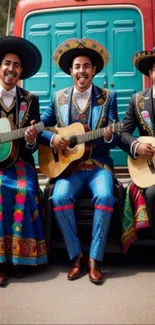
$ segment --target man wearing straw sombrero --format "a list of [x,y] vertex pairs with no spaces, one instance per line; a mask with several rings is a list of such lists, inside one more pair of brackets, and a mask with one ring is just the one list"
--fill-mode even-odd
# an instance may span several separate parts
[[[74,262],[68,274],[68,280],[72,280],[80,277],[83,268],[88,262],[89,279],[93,282],[98,283],[102,281],[102,273],[100,267],[100,263],[103,259],[104,252],[108,233],[115,204],[114,181],[113,163],[111,158],[109,149],[115,147],[117,142],[117,137],[112,134],[112,128],[108,125],[114,121],[118,121],[116,97],[116,93],[108,90],[99,88],[92,83],[93,77],[102,70],[109,60],[109,55],[105,47],[96,41],[86,38],[82,39],[70,39],[60,44],[53,54],[53,58],[56,64],[67,74],[72,76],[74,86],[55,92],[53,101],[41,118],[46,126],[52,126],[65,127],[76,122],[88,125],[91,131],[105,126],[105,131],[101,138],[92,141],[92,152],[89,158],[81,163],[75,172],[65,177],[60,175],[59,179],[56,182],[51,199],[55,216],[63,236],[65,242],[69,257]],[[78,235],[74,207],[74,202],[86,185],[90,191],[94,208],[94,214],[92,234],[92,240],[90,246],[89,257],[88,261],[81,247]],[[56,135],[45,129],[41,136],[41,143],[54,147],[54,153],[58,150],[65,152],[68,144],[68,139],[58,134]]]
[[[146,136],[155,137],[155,48],[151,51],[139,51],[133,54],[133,63],[137,70],[141,72],[144,75],[150,77],[151,85],[148,89],[142,91],[132,95],[123,123],[123,127],[121,130],[120,139],[123,145],[123,147],[131,157],[136,158],[140,157],[146,160],[150,164],[155,153],[155,149],[151,142],[151,138],[144,143],[143,140],[139,141],[136,137],[132,135],[135,129],[138,128],[140,136]],[[132,215],[134,219],[130,224],[125,222],[123,223],[127,226],[122,237],[122,240],[125,252],[126,252],[130,245],[136,240],[137,236],[136,231],[141,228],[147,227],[151,225],[153,234],[155,237],[155,210],[154,206],[155,198],[155,186],[150,186],[139,190],[138,184],[135,179],[136,185],[133,183],[129,185],[125,202],[125,211],[129,211],[131,205],[133,210]],[[124,212],[124,220],[128,220],[126,215]],[[154,173],[152,169],[152,176]],[[142,172],[142,178],[143,176],[143,170]]]
[[[41,212],[39,202],[39,191],[36,172],[34,162],[33,153],[37,148],[37,137],[38,131],[34,123],[40,121],[38,97],[18,86],[17,83],[19,79],[25,79],[31,77],[39,70],[42,60],[40,52],[37,47],[27,40],[20,37],[10,36],[0,37],[0,144],[0,241],[0,285],[6,284],[8,270],[7,266],[10,264],[13,266],[12,271],[17,277],[22,276],[23,272],[22,266],[29,266],[47,263],[47,257],[46,246],[41,217]],[[20,132],[23,128],[23,133]]]

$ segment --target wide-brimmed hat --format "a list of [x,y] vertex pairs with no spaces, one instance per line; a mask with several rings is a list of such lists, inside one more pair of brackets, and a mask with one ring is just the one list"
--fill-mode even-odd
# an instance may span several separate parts
[[9,53],[13,53],[19,56],[21,60],[22,64],[22,72],[20,78],[21,79],[25,79],[30,77],[34,75],[39,69],[41,65],[42,61],[42,57],[40,52],[38,48],[31,42],[21,37],[11,36],[2,36],[4,37],[0,37],[0,60],[5,54]]
[[149,76],[149,70],[151,66],[152,63],[155,62],[155,46],[152,51],[138,51],[134,53],[132,59],[133,63],[138,70],[143,74],[147,76]]
[[78,56],[88,56],[93,62],[93,63],[96,67],[96,73],[99,73],[108,62],[110,58],[108,52],[104,46],[95,40],[86,38],[80,39],[71,38],[64,42],[59,45],[56,49],[53,55],[53,59],[54,61],[65,73],[70,74],[70,68],[72,64],[73,59]]

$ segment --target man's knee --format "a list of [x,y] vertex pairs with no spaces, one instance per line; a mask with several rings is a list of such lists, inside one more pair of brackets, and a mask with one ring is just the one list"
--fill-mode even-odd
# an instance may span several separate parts
[[55,194],[57,195],[54,194],[52,195],[50,199],[51,199],[52,203],[52,204],[54,207],[58,206],[62,206],[71,204],[72,202],[71,198],[70,197],[66,197],[66,196],[60,193]]
[[96,205],[97,204],[108,206],[113,207],[116,201],[115,196],[111,193],[100,193],[100,194],[93,198],[92,202]]

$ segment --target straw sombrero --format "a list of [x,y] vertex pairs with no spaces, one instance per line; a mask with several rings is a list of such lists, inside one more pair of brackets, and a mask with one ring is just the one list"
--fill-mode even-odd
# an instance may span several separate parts
[[151,66],[152,63],[155,62],[155,46],[152,51],[138,51],[134,53],[132,59],[133,63],[138,70],[143,74],[147,76],[149,76],[149,70]]
[[23,69],[21,74],[20,79],[25,79],[30,77],[34,75],[38,71],[40,67],[42,62],[42,58],[41,54],[39,50],[34,44],[27,40],[21,37],[11,36],[2,36],[4,37],[0,37],[0,60],[5,54],[9,53],[13,53],[19,56],[22,62],[22,65]]
[[64,42],[59,45],[56,49],[53,55],[53,59],[54,61],[65,73],[70,74],[70,68],[72,64],[73,59],[78,56],[86,56],[90,57],[96,66],[96,73],[99,73],[108,62],[110,58],[108,52],[104,46],[98,42],[94,40],[85,38],[81,39],[79,39],[71,38]]

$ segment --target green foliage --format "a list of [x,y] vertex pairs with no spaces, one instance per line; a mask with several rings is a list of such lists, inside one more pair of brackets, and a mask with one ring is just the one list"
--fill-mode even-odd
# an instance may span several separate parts
[[[10,0],[0,0],[0,36],[6,35],[7,19],[8,15],[9,1]],[[10,23],[12,22],[13,22],[15,13],[16,6],[18,2],[18,0],[12,0],[11,3],[11,8],[10,19]],[[10,24],[10,28],[11,28],[11,24]]]

